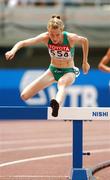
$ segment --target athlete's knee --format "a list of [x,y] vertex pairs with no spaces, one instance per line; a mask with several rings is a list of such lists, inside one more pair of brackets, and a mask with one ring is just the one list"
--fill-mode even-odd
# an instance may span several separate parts
[[28,98],[25,93],[22,92],[20,96],[23,101],[26,101]]
[[58,83],[57,86],[58,90],[63,91],[65,91],[66,87],[66,86],[67,85],[63,84]]
[[59,79],[58,84],[58,86],[65,86],[66,84],[66,80],[64,79]]

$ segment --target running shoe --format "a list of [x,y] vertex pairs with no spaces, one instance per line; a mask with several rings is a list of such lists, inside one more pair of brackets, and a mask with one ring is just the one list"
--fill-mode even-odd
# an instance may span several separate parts
[[55,99],[53,99],[50,101],[50,105],[52,108],[52,116],[57,117],[58,116],[59,104]]

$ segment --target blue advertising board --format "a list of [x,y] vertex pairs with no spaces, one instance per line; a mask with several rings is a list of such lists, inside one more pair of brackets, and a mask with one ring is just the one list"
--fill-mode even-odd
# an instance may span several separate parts
[[[35,79],[39,77],[45,70],[46,69],[29,70],[17,69],[11,70],[3,69],[5,70],[0,70],[0,106],[40,106],[49,106],[50,99],[54,98],[56,94],[57,90],[57,84],[55,83],[49,87],[40,92],[33,97],[26,101],[24,101],[20,98],[20,94],[25,87],[31,82]],[[98,70],[95,70],[91,69],[87,75],[84,75],[81,70],[80,76],[76,79],[75,83],[68,87],[67,86],[64,103],[63,105],[66,106],[73,106],[78,107],[76,106],[87,107],[109,107],[110,105],[110,75],[109,73],[105,73]]]

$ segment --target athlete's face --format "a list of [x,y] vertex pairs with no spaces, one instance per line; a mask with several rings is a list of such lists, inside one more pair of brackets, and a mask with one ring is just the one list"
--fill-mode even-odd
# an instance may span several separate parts
[[52,28],[48,30],[50,39],[51,39],[54,44],[57,44],[62,42],[62,33],[61,29],[52,29]]

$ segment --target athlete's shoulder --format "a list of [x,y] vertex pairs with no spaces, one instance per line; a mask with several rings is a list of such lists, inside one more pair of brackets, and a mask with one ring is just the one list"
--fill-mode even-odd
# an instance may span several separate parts
[[78,41],[79,37],[77,34],[69,32],[67,32],[67,37],[69,41],[71,46],[77,41]]
[[110,59],[110,47],[107,52],[107,55]]
[[74,38],[78,37],[78,35],[74,33],[68,32],[67,33],[69,38]]
[[44,32],[38,35],[39,36],[43,38],[48,38],[49,36],[48,32]]
[[45,33],[42,33],[38,36],[41,37],[42,41],[47,44],[49,37],[49,33],[47,32],[43,32]]

